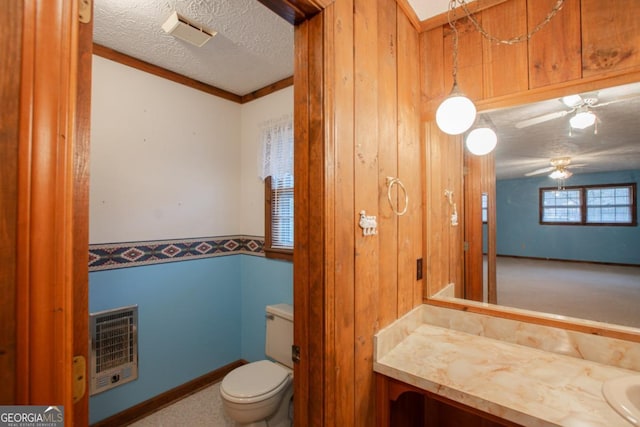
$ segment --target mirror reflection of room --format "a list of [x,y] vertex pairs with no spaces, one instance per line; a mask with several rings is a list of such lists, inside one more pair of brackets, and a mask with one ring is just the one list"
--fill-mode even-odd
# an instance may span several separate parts
[[[471,199],[482,205],[471,209],[467,206],[464,213],[482,217],[473,219],[482,222],[482,266],[465,285],[465,298],[511,307],[640,328],[640,231],[637,218],[637,188],[640,177],[640,126],[637,113],[640,109],[640,83],[621,86],[579,93],[521,106],[484,112],[481,116],[493,126],[499,139],[496,148],[481,161],[469,159],[475,155],[465,152],[466,167],[481,170],[468,172],[464,179],[479,179],[493,183],[487,186],[464,186],[482,192]],[[467,236],[466,241],[480,239],[480,236]],[[464,268],[475,268],[469,262]]]

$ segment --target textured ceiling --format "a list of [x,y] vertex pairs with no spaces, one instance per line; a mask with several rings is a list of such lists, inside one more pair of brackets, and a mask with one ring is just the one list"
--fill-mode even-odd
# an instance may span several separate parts
[[[141,60],[236,94],[243,95],[293,75],[293,27],[256,0],[95,0],[94,42]],[[189,20],[209,30],[218,31],[217,35],[202,47],[198,48],[165,33],[160,27],[174,10]]]
[[[95,0],[94,42],[144,61],[239,95],[244,95],[291,76],[293,72],[293,27],[256,0]],[[640,161],[640,122],[636,113],[640,110],[640,89],[637,85],[620,88],[600,91],[597,95],[600,103],[637,94],[634,98],[594,110],[599,117],[598,134],[594,136],[592,128],[569,135],[568,116],[518,130],[514,125],[518,121],[566,108],[557,99],[520,107],[488,113],[498,130],[499,144],[496,150],[499,177],[519,177],[528,172],[548,166],[550,157],[571,156],[573,163],[586,165],[575,169],[574,173],[599,171],[614,168],[639,168]],[[200,49],[166,34],[160,27],[174,10],[191,21],[219,33]],[[421,20],[446,12],[450,0],[408,0]]]
[[583,165],[578,167],[568,166],[574,174],[636,169],[640,169],[640,122],[638,114],[640,110],[640,83],[636,83],[580,94],[584,97],[592,97],[598,100],[592,110],[597,116],[597,134],[594,126],[581,130],[570,130],[569,121],[573,113],[519,129],[515,125],[529,119],[557,112],[570,110],[559,99],[555,99],[511,108],[487,112],[497,131],[498,141],[495,152],[496,158],[496,173],[498,178],[524,178],[525,174],[549,166],[550,158],[569,156],[573,165]]
[[[95,0],[94,42],[127,55],[238,95],[244,95],[293,75],[293,27],[256,0]],[[174,10],[194,24],[219,33],[200,49],[165,33],[160,27]],[[410,0],[411,5],[422,19],[447,11],[448,0]]]

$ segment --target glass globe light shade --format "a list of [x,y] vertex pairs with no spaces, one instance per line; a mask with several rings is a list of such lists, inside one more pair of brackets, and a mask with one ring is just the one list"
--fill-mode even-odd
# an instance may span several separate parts
[[577,129],[584,129],[594,124],[596,120],[596,115],[589,111],[583,111],[582,112],[578,112],[575,116],[570,119],[570,124],[572,128]]
[[570,95],[562,97],[562,102],[567,106],[571,108],[575,107],[581,104],[583,101],[582,97],[579,95]]
[[455,93],[455,87],[453,93],[441,103],[436,112],[436,121],[439,128],[444,132],[451,135],[458,135],[469,129],[475,121],[476,111],[475,106],[471,100],[460,93]]
[[486,127],[482,127],[471,130],[466,139],[466,146],[471,153],[475,155],[484,155],[490,153],[495,147],[497,143],[497,136],[493,129]]
[[573,173],[565,169],[556,169],[548,176],[551,178],[560,180],[567,179],[573,175]]

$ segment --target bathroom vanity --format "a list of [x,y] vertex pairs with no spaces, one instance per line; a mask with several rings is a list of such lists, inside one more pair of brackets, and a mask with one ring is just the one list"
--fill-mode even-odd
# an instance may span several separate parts
[[608,404],[602,393],[602,384],[611,379],[637,375],[640,367],[640,344],[621,340],[430,305],[422,305],[379,332],[375,338],[374,370],[377,374],[378,426],[448,426],[558,426],[627,427],[631,425]]

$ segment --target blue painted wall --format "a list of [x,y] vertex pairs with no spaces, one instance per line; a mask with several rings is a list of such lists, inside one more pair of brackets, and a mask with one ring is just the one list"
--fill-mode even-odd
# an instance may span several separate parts
[[241,283],[241,357],[248,361],[260,360],[265,358],[265,335],[266,330],[265,307],[271,304],[285,303],[293,304],[293,264],[290,262],[274,260],[254,256],[240,255],[241,261],[240,279]]
[[270,303],[292,302],[293,264],[247,255],[231,255],[219,257],[94,272],[90,273],[89,310],[93,312],[134,304],[139,306],[139,376],[137,380],[96,395],[90,398],[90,423],[94,423],[236,360],[243,358],[251,361],[264,358],[264,307]]
[[[540,178],[501,180],[496,182],[497,222],[497,254],[503,255],[629,264],[640,264],[640,229],[636,227],[539,225],[539,187],[552,187],[557,184],[551,179],[545,176]],[[567,186],[640,182],[640,170],[633,170],[610,173],[575,174],[566,182]]]

